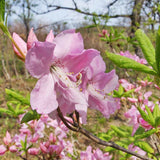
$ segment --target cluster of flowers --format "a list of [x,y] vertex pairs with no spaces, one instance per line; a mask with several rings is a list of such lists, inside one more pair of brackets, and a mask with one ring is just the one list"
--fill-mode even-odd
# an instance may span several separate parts
[[[146,91],[146,88],[144,87],[153,87],[158,90],[159,90],[159,87],[156,85],[153,86],[153,83],[147,80],[141,80],[137,83],[139,84],[134,85],[130,83],[126,80],[124,79],[120,79],[119,81],[122,86],[124,87],[125,91],[130,91],[128,90],[134,89],[134,93],[132,98],[128,97],[127,98],[128,101],[132,103],[132,105],[130,109],[125,113],[126,118],[130,119],[130,124],[133,125],[133,134],[132,132],[133,136],[135,132],[139,126],[141,126],[145,128],[147,130],[151,130],[149,129],[153,128],[151,125],[142,118],[138,110],[137,111],[137,106],[140,106],[142,110],[146,111],[145,110],[145,105],[149,107],[152,113],[156,103],[159,105],[160,108],[160,106],[159,102],[154,102],[150,100],[152,95],[152,92],[150,91]],[[124,99],[124,97],[121,98]]]
[[[11,139],[11,134],[7,131],[6,135],[3,139],[3,145],[0,145],[0,155],[4,155],[6,152],[10,152],[15,153],[23,158],[27,158],[28,156],[26,155],[39,157],[39,159],[43,158],[48,159],[66,159],[64,160],[73,159],[69,156],[77,157],[78,153],[75,154],[74,146],[73,145],[73,141],[72,143],[68,140],[67,139],[68,128],[64,125],[62,121],[59,121],[51,119],[48,115],[41,115],[40,119],[38,120],[33,120],[29,122],[26,124],[21,124],[21,128],[19,130],[19,134],[15,134]],[[99,149],[98,149],[91,155],[91,152],[88,152],[88,148],[86,151],[82,151],[80,154],[81,160],[86,159],[83,157],[87,157],[87,155],[90,155],[96,157],[107,157],[108,160],[112,157],[107,153],[103,154],[101,150]],[[21,115],[19,121],[20,122],[23,115]],[[48,128],[52,128],[52,130],[48,130]],[[68,118],[69,122],[70,121],[72,120]],[[23,145],[26,144],[25,146]]]
[[[21,51],[25,54],[25,65],[30,74],[34,77],[38,79],[38,81],[35,87],[32,91],[30,100],[32,109],[41,114],[49,114],[49,116],[53,118],[57,118],[57,108],[59,107],[63,114],[65,115],[74,111],[77,110],[82,118],[82,122],[85,123],[86,119],[87,108],[89,107],[98,110],[107,118],[116,111],[119,107],[119,100],[107,95],[118,86],[118,77],[113,69],[110,73],[105,73],[106,67],[104,62],[98,50],[93,49],[89,49],[85,50],[82,37],[81,37],[80,33],[75,33],[75,30],[68,30],[64,31],[55,37],[55,39],[51,30],[47,37],[44,43],[37,40],[38,39],[31,28],[27,43],[22,40],[16,33],[13,33],[13,38],[19,47]],[[14,50],[17,55],[22,56],[14,45],[13,45]]]

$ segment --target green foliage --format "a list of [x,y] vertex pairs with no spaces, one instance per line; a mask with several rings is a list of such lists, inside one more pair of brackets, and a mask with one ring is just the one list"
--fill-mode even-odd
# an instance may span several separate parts
[[137,108],[139,111],[143,119],[151,125],[156,128],[160,125],[160,110],[158,104],[155,104],[155,106],[153,112],[151,112],[150,108],[147,106],[145,106],[146,112],[141,109],[140,107]]
[[113,91],[113,97],[119,97],[117,98],[125,97],[129,97],[132,95],[130,94],[134,92],[134,89],[132,89],[128,91],[125,92],[123,87],[121,86],[123,85],[120,85],[118,91],[116,90]]
[[25,97],[19,93],[10,89],[5,89],[6,93],[9,97],[14,99],[15,100],[16,100],[22,104],[20,105],[29,105],[30,107],[30,101],[29,97]]
[[[110,129],[105,133],[99,133],[98,136],[100,138],[103,140],[107,141],[114,140],[115,143],[127,149],[130,144],[140,147],[141,149],[149,153],[154,153],[154,151],[150,145],[145,141],[145,137],[146,138],[150,136],[155,133],[156,133],[157,130],[156,129],[152,129],[147,131],[145,131],[145,129],[140,126],[136,131],[134,135],[132,137],[132,127],[128,126],[119,126],[121,127],[113,126],[112,124],[111,129]],[[106,147],[105,150],[107,152],[113,152],[115,156],[116,155],[123,155],[118,159],[124,159],[124,160],[130,157],[132,155],[127,154],[110,147]]]
[[115,64],[119,67],[121,68],[132,69],[138,71],[139,71],[153,75],[157,75],[157,72],[152,69],[148,67],[133,60],[123,56],[114,54],[112,53],[110,53],[106,51],[107,57]]
[[0,0],[0,22],[4,22],[5,10],[5,0]]
[[9,98],[10,101],[7,102],[7,108],[0,108],[0,113],[2,114],[6,114],[10,116],[12,116],[16,118],[21,114],[25,113],[26,109],[29,108],[30,102],[29,103],[29,98],[22,97],[24,96],[20,94],[15,91],[8,89],[6,89],[6,94]]
[[23,117],[21,121],[21,123],[26,123],[32,120],[38,119],[37,120],[40,118],[40,114],[39,114],[34,110],[30,110],[30,111],[26,113]]
[[143,52],[144,56],[148,63],[152,66],[154,70],[157,70],[155,55],[155,50],[149,38],[144,34],[142,30],[138,29],[135,34],[138,42],[139,42],[139,46],[140,46]]
[[159,28],[157,33],[156,40],[156,51],[155,49],[156,53],[156,63],[159,76],[160,74],[160,28]]

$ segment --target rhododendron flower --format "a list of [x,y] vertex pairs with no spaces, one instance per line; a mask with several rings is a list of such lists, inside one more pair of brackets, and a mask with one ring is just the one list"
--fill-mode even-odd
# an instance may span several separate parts
[[[36,109],[38,113],[48,114],[56,110],[59,106],[64,114],[69,113],[76,109],[85,120],[85,116],[87,109],[88,104],[83,93],[81,93],[78,87],[80,82],[79,78],[76,83],[71,80],[71,77],[75,75],[79,75],[81,71],[85,69],[91,62],[93,58],[100,53],[94,49],[84,50],[83,41],[81,35],[73,30],[68,30],[59,34],[53,41],[53,43],[45,42],[35,42],[32,47],[27,53],[25,63],[26,67],[32,76],[39,79],[35,87],[31,93],[31,105],[33,110]],[[72,73],[73,75],[69,74]]]
[[[112,114],[120,107],[118,101],[118,99],[115,99],[109,96],[107,96],[107,94],[114,90],[117,87],[118,83],[118,77],[115,73],[115,70],[112,70],[112,71],[108,73],[104,73],[106,69],[105,63],[101,57],[102,56],[96,56],[90,64],[86,71],[82,73],[82,76],[84,76],[84,78],[82,78],[83,82],[81,86],[82,92],[83,90],[88,97],[88,99],[89,107],[100,111],[106,118],[109,118],[111,114]],[[87,92],[84,91],[88,90],[87,91]]]

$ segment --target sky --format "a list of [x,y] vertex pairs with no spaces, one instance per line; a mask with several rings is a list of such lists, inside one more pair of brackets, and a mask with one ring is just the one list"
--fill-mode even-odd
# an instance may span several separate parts
[[[65,10],[59,9],[61,10],[54,11],[47,14],[41,15],[34,15],[34,23],[38,25],[39,24],[43,24],[45,25],[50,24],[56,22],[67,22],[68,26],[71,28],[72,28],[81,24],[84,22],[85,22],[84,17],[85,15],[69,10]],[[98,14],[102,14],[106,12],[108,4],[114,0],[91,0],[87,2],[84,2],[87,0],[75,0],[79,9],[85,10],[85,9],[89,11],[90,12],[95,12]],[[117,14],[124,14],[128,12],[130,10],[127,8],[127,2],[129,1],[124,0],[120,0],[115,4],[115,7],[112,7],[111,6],[112,15]],[[123,19],[119,18],[120,19],[112,19],[106,24],[109,25],[125,25],[123,24],[129,25],[129,21],[127,19]],[[62,6],[70,7],[74,7],[73,4],[72,0],[54,0],[54,4],[56,4]],[[45,7],[42,2],[42,0],[40,0],[39,3],[40,4],[39,7],[35,8],[38,11],[45,11],[46,8]],[[18,12],[20,13],[21,11],[21,7],[19,6],[14,6],[13,9]],[[13,22],[13,20],[19,18],[15,16],[11,16],[13,17],[9,17],[9,21],[12,22]],[[53,4],[53,0],[49,0],[47,1],[51,4]],[[122,3],[123,5],[123,7],[116,7],[116,6],[121,6]],[[125,4],[126,4],[126,6],[124,5]]]

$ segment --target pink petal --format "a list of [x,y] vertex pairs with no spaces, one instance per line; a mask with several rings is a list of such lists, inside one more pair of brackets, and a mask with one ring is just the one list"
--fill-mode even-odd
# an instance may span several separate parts
[[56,45],[48,42],[35,42],[34,46],[28,51],[25,62],[25,65],[27,69],[33,77],[38,78],[39,78],[45,74],[49,73],[50,71],[50,67],[52,63],[53,59],[53,53],[55,46]]
[[55,56],[58,58],[65,57],[67,55],[81,53],[83,50],[84,49],[83,40],[80,34],[81,33],[75,33],[75,30],[67,30],[60,33],[60,34],[56,36],[53,42],[56,44],[55,52]]
[[118,99],[114,99],[114,98],[108,96],[106,97],[94,90],[93,90],[91,86],[88,87],[89,96],[88,100],[89,106],[90,108],[98,110],[107,118],[109,118],[111,114],[113,114],[116,110],[120,108],[119,101]]
[[34,42],[38,41],[38,40],[33,30],[33,29],[32,27],[28,36],[27,45],[27,50],[29,50],[32,46]]
[[115,72],[115,70],[110,71],[112,72],[106,73],[100,73],[94,77],[93,78],[92,82],[93,82],[94,87],[99,90],[105,92],[103,93],[108,93],[112,91],[117,87],[118,83],[118,77]]
[[28,151],[29,154],[32,155],[38,155],[39,151],[39,149],[37,148],[30,148]]
[[52,43],[53,43],[54,37],[52,29],[47,36],[45,41]]
[[63,60],[63,62],[62,62],[65,67],[66,68],[68,72],[73,72],[74,74],[78,73],[84,69],[90,64],[94,57],[97,57],[95,56],[99,55],[99,51],[93,49],[89,49],[84,51],[82,52],[84,53],[77,55],[72,55],[66,56]]
[[31,95],[31,106],[33,110],[36,109],[38,113],[45,114],[47,114],[57,109],[58,105],[56,98],[56,93],[54,89],[55,82],[51,74],[49,74],[44,76],[40,79],[39,79],[34,89],[32,90]]
[[3,139],[5,145],[9,145],[10,144],[12,140],[9,132],[7,130],[6,135]]
[[16,146],[14,145],[13,145],[9,147],[9,151],[12,152],[17,152],[18,150]]
[[[13,39],[21,50],[24,54],[25,56],[27,53],[27,45],[25,41],[17,34],[14,32],[12,38],[13,36]],[[19,56],[21,56],[21,55],[15,46],[13,45],[14,52]]]
[[0,155],[3,155],[7,150],[5,146],[4,145],[0,145]]
[[102,72],[105,72],[106,68],[106,66],[101,56],[99,55],[100,56],[96,56],[92,61],[90,64],[89,68],[88,66],[87,75],[88,79],[90,79],[96,75]]

